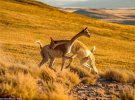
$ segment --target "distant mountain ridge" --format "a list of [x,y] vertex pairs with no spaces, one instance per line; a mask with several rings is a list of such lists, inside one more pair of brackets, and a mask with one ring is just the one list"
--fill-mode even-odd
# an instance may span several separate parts
[[135,25],[135,15],[134,17],[135,13],[135,9],[80,9],[73,12],[79,14],[80,14],[93,18],[108,21],[106,22],[110,22],[122,24]]

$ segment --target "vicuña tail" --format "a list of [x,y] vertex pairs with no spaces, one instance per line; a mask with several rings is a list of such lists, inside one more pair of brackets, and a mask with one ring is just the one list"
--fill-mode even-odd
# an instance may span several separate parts
[[96,49],[96,46],[93,46],[93,48],[91,50],[92,54]]
[[40,40],[38,40],[34,42],[40,45],[40,49],[44,48],[42,46],[42,44]]

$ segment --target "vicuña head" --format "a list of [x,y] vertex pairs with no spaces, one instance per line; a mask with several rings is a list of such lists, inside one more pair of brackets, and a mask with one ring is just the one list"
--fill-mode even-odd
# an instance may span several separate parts
[[52,50],[53,49],[57,46],[61,44],[64,44],[70,41],[68,40],[54,40],[51,36],[50,39],[51,41],[49,46]]
[[81,31],[80,34],[81,34],[89,38],[90,38],[90,34],[87,27]]
[[90,34],[87,27],[86,28],[82,30],[77,34],[70,40],[59,40],[57,41],[52,39],[52,37],[50,37],[51,42],[50,43],[50,48],[53,49],[57,46],[68,42],[72,44],[73,44],[73,43],[77,38],[81,36],[85,36],[89,38],[90,38]]

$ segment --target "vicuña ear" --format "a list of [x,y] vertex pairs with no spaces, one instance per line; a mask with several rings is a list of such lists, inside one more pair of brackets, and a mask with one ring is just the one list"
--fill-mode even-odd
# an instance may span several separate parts
[[96,47],[94,45],[93,48],[92,47],[91,51],[93,54],[96,49]]
[[84,30],[86,30],[88,28],[86,27]]
[[51,36],[50,38],[51,42],[54,42],[53,38]]

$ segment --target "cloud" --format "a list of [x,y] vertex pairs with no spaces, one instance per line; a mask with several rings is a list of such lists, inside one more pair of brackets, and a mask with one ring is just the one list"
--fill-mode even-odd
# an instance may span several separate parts
[[55,1],[66,2],[72,2],[85,1],[89,1],[87,0],[57,0]]
[[67,4],[72,2],[73,3],[77,2],[90,1],[88,0],[38,0],[36,1],[40,1],[48,4],[54,6],[59,6]]
[[59,3],[62,2],[60,3],[69,2],[75,2],[86,1],[90,1],[88,0],[36,0],[39,1],[49,3]]
[[40,1],[48,4],[53,6],[60,7],[69,7],[67,6],[71,7],[69,6],[79,7],[83,7],[98,8],[122,8],[131,7],[135,7],[135,2],[134,2],[135,0],[38,0],[36,1]]

